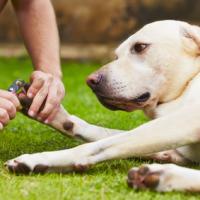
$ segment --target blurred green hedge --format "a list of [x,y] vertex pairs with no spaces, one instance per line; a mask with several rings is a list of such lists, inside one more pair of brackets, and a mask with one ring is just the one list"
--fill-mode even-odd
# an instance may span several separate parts
[[[145,24],[156,20],[167,19],[172,19],[183,20],[200,25],[200,15],[199,11],[200,5],[200,1],[194,0],[52,0],[56,13],[62,43],[115,43],[121,41],[140,27]],[[19,42],[21,40],[14,14],[10,5],[9,5],[3,12],[0,18],[0,43],[5,42]]]

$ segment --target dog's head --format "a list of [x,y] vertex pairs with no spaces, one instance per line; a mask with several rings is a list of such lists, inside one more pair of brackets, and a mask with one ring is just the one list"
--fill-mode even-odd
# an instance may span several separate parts
[[159,103],[169,102],[181,95],[188,82],[200,71],[200,63],[198,59],[200,52],[200,31],[198,27],[190,25],[184,22],[169,20],[164,21],[159,21],[147,25],[130,37],[117,48],[116,53],[116,60],[104,66],[88,77],[87,82],[102,103],[107,107],[114,110],[119,109],[129,111],[140,108],[140,109],[144,109],[148,107],[154,107]]

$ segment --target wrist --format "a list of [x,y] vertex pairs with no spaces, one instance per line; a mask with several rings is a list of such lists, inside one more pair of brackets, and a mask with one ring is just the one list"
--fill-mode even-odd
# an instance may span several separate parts
[[62,79],[62,72],[60,68],[60,66],[58,67],[51,68],[45,67],[36,67],[35,70],[38,71],[42,71],[42,72],[50,74],[54,77],[58,79]]

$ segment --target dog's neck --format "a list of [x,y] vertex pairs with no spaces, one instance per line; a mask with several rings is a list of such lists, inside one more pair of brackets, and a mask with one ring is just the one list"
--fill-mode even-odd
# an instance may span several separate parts
[[[180,99],[181,99],[191,86],[193,82],[196,78],[200,76],[200,58],[198,58],[194,63],[194,64],[192,67],[193,70],[186,70],[181,71],[175,76],[171,77],[171,84],[168,85],[165,89],[165,93],[159,98],[158,99],[156,103],[146,107],[143,109],[146,115],[150,117],[151,118],[157,118],[158,116],[158,109],[160,113],[160,108],[167,107],[168,109],[168,105],[172,105],[177,104],[174,102],[176,102]],[[175,106],[169,106],[173,108]]]
[[161,95],[159,99],[159,104],[165,103],[173,101],[182,95],[190,82],[192,80],[200,73],[200,58],[196,58],[193,63],[193,65],[188,67],[187,65],[184,65],[179,68],[176,73],[170,74],[167,75],[167,79],[168,84],[166,84],[166,87],[162,90],[165,91]]

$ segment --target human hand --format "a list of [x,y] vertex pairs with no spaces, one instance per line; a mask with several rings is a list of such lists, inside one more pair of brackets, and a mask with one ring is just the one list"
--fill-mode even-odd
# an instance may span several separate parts
[[33,101],[29,109],[28,113],[31,117],[36,118],[40,121],[43,121],[44,123],[48,123],[53,120],[58,111],[60,107],[60,104],[65,94],[65,89],[63,84],[60,78],[54,77],[53,75],[39,71],[34,71],[31,76],[31,84],[27,92],[28,97],[33,99]]
[[15,118],[17,110],[18,109],[20,108],[20,103],[18,99],[15,94],[12,93],[4,90],[0,90],[0,129],[3,129],[4,126],[8,124],[11,119]]

